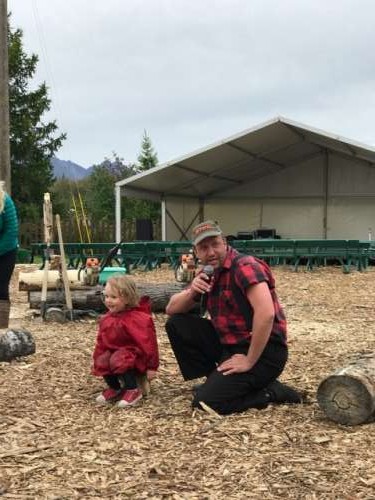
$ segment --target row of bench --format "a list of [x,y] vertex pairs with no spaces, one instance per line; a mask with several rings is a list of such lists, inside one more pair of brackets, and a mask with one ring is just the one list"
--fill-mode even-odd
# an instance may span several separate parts
[[281,264],[289,264],[293,266],[294,270],[297,270],[300,264],[306,265],[306,269],[311,270],[315,266],[326,265],[329,263],[339,263],[342,265],[344,272],[349,272],[353,266],[360,271],[366,269],[370,260],[375,256],[375,250],[370,241],[350,240],[251,240],[249,241],[236,241],[234,245],[241,253],[251,254],[267,261],[272,265]]
[[[253,255],[266,261],[271,265],[285,264],[291,265],[295,271],[302,263],[309,270],[315,266],[324,265],[328,263],[341,263],[344,272],[349,272],[352,266],[361,271],[366,268],[370,260],[375,257],[375,248],[370,241],[350,240],[296,240],[264,239],[262,240],[235,240],[231,242],[232,246],[242,253]],[[124,266],[128,269],[136,268],[153,269],[165,262],[175,268],[179,264],[181,255],[188,253],[193,248],[190,241],[172,241],[162,242],[138,241],[122,243],[112,262],[117,265]],[[116,243],[65,243],[64,247],[69,267],[78,268],[85,265],[87,257],[95,257],[103,261]],[[31,245],[31,262],[37,256],[42,257],[42,267],[44,267],[46,244],[42,243],[36,243]],[[51,244],[51,248],[55,253],[59,253],[59,244]]]
[[[192,246],[189,241],[175,242],[138,241],[136,242],[127,242],[120,245],[117,253],[113,259],[113,263],[117,265],[124,266],[129,269],[142,267],[150,270],[155,268],[163,262],[169,263],[173,268],[179,264],[181,255],[191,252]],[[87,258],[91,257],[95,257],[102,261],[106,258],[111,251],[116,245],[116,243],[64,243],[64,248],[69,268],[79,268],[85,265]],[[36,256],[42,257],[42,268],[44,267],[46,244],[42,243],[35,243],[31,245],[32,254],[31,258],[33,262]],[[49,246],[55,253],[59,254],[59,245],[54,243]]]

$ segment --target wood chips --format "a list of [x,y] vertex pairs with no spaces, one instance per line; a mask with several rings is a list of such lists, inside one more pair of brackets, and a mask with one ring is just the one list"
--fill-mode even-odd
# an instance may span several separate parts
[[[165,315],[155,314],[161,358],[159,377],[152,383],[152,395],[139,406],[129,410],[96,406],[95,395],[104,387],[101,380],[90,375],[91,358],[96,332],[95,320],[58,324],[44,324],[30,316],[25,293],[18,292],[15,280],[12,289],[11,326],[21,326],[31,331],[36,342],[37,354],[8,363],[0,363],[0,497],[7,499],[179,499],[375,499],[375,440],[374,423],[353,427],[340,426],[326,418],[316,403],[316,389],[322,379],[360,354],[375,352],[374,322],[375,268],[343,275],[340,267],[294,272],[287,268],[274,268],[278,292],[286,311],[289,324],[290,359],[281,379],[302,390],[307,390],[308,404],[288,406],[271,406],[262,411],[250,410],[243,414],[221,417],[210,411],[191,411],[191,383],[183,382],[164,331]],[[172,270],[160,270],[149,273],[135,273],[137,281],[174,281]]]

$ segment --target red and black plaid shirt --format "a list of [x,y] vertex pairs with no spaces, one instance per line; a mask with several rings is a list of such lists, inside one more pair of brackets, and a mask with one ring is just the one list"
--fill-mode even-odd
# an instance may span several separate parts
[[[275,282],[270,269],[266,263],[252,256],[246,256],[239,258],[234,265],[233,260],[239,255],[237,251],[229,247],[223,266],[215,271],[213,278],[213,287],[207,298],[207,308],[214,326],[218,333],[223,344],[235,344],[250,340],[251,334],[246,324],[246,320],[233,294],[233,280],[245,296],[249,287],[262,282],[267,282],[273,300],[275,315],[271,336],[286,344],[286,320],[275,290]],[[231,270],[232,265],[236,266],[235,271]],[[250,312],[253,312],[249,302]]]

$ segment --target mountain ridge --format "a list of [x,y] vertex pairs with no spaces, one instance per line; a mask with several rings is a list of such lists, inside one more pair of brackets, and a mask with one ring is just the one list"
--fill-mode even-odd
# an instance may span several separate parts
[[69,160],[62,160],[56,157],[51,158],[51,163],[53,170],[53,174],[56,179],[66,178],[72,180],[80,180],[88,176],[92,173],[93,167],[84,168],[84,167],[76,163]]

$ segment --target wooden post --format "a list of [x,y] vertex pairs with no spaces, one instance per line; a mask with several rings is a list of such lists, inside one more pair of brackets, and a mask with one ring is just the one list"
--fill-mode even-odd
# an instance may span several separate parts
[[65,256],[65,252],[63,243],[61,227],[60,217],[57,213],[56,218],[56,224],[58,233],[58,237],[60,250],[61,260],[62,278],[64,287],[67,309],[70,315],[70,319],[73,320],[73,312],[72,299],[70,289]]
[[347,366],[336,371],[321,382],[317,391],[317,399],[320,406],[328,417],[336,422],[346,425],[354,425],[363,423],[369,421],[375,414],[375,353],[361,356]]
[[53,219],[52,206],[49,193],[44,193],[43,215],[44,225],[44,240],[47,246],[46,251],[42,285],[41,308],[41,312],[42,318],[44,318],[46,310],[47,284],[48,282],[48,275],[50,264],[50,246],[52,239]]
[[9,119],[9,86],[8,55],[7,32],[8,20],[7,13],[7,0],[0,0],[0,180],[5,181],[5,188],[8,193],[11,194],[11,180],[10,157],[10,147],[9,136],[10,132]]

